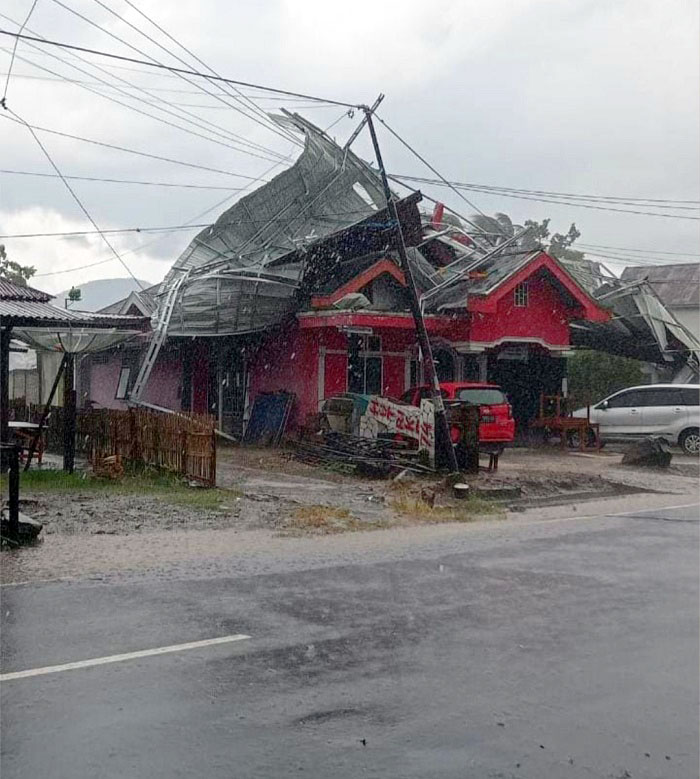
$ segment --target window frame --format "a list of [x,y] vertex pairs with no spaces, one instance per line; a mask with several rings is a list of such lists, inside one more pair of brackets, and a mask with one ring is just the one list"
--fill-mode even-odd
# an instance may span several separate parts
[[[351,354],[356,351],[351,348],[351,339],[356,338],[360,348],[356,350],[362,370],[361,381],[362,390],[357,394],[383,394],[384,370],[381,336],[372,334],[348,333],[347,356],[346,383],[347,392],[357,392],[356,388],[351,390],[351,377],[359,378],[359,373],[355,374],[351,369]],[[368,374],[368,360],[378,360],[379,376],[379,389],[378,393],[368,392],[367,382]],[[372,342],[371,345],[378,348],[370,349],[370,338]]]
[[514,287],[514,307],[523,308],[529,307],[529,281],[526,280],[519,283]]
[[[121,365],[115,393],[115,400],[127,400],[131,389],[131,374],[132,368],[128,365]],[[122,386],[124,375],[125,379],[124,386]]]

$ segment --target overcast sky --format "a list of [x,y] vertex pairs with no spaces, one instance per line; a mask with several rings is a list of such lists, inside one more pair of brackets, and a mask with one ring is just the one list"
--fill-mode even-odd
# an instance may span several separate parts
[[[349,102],[371,102],[380,91],[387,95],[379,113],[444,175],[458,181],[525,189],[640,198],[700,200],[698,0],[454,0],[445,3],[422,0],[262,0],[245,3],[219,0],[131,1],[219,73],[234,78]],[[293,144],[174,75],[90,57],[105,73],[59,49],[19,43],[6,105],[31,124],[246,176],[258,177],[271,168],[270,153],[296,154]],[[139,157],[41,132],[39,137],[65,175],[210,185],[225,189],[185,189],[80,181],[70,182],[101,229],[181,225],[225,199],[230,204],[249,180]],[[551,217],[554,228],[563,231],[575,220],[585,243],[698,254],[700,222],[600,211],[472,193],[468,197],[485,212],[506,212],[516,221]],[[189,61],[189,57],[122,0],[49,0],[39,0],[26,29],[43,37],[144,58],[108,34],[117,35],[160,62],[178,63],[128,25],[128,21]],[[59,179],[0,173],[0,234],[55,232],[93,229]],[[36,286],[55,292],[91,279],[128,275],[116,259],[80,271],[55,273],[113,257],[99,237],[63,239],[2,239],[11,258],[37,267]],[[109,237],[136,277],[158,282],[196,231],[171,234],[128,234]],[[159,116],[220,140],[228,130],[264,148],[260,158],[161,123],[105,99],[102,93],[154,114],[158,111],[98,82],[98,78],[151,102],[162,98],[187,111],[193,125],[162,112]],[[26,127],[12,123],[1,110],[2,169],[54,173]],[[337,121],[331,132],[343,143],[357,122],[337,106],[315,105],[300,99],[281,101],[244,88],[266,111],[282,105],[294,109],[324,128]],[[383,130],[384,159],[390,171],[421,176],[433,175]],[[0,12],[21,24],[33,0],[4,0]],[[451,192],[427,185],[423,191],[468,214],[470,208]],[[0,73],[8,72],[12,39],[0,35]],[[354,148],[364,159],[372,158],[367,139],[362,135]],[[60,79],[56,74],[85,82],[100,95]],[[102,27],[98,30],[65,9],[70,7]],[[18,25],[0,16],[0,28],[15,31]],[[213,221],[224,204],[196,222]],[[134,83],[151,94],[135,92]]]

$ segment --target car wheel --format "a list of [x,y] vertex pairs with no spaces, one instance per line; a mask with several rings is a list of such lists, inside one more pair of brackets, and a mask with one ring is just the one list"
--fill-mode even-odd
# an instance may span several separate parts
[[[569,448],[576,449],[580,447],[580,435],[578,431],[570,431],[567,437],[567,441]],[[596,446],[596,438],[595,434],[592,430],[588,429],[586,435],[586,446],[590,448]]]
[[576,431],[569,432],[567,437],[567,441],[569,448],[579,449],[580,445],[580,434]]
[[691,455],[696,455],[700,454],[700,430],[697,428],[692,428],[682,432],[679,439],[679,443],[684,453]]

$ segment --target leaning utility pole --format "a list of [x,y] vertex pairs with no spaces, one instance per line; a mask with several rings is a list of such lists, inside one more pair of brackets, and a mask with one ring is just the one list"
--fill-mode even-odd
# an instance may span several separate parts
[[[443,398],[441,393],[433,359],[432,351],[404,241],[399,215],[389,185],[372,119],[374,107],[363,106],[364,111],[382,181],[386,201],[390,214],[396,225],[397,247],[407,287],[407,296],[417,333],[418,341],[422,355],[435,411],[435,438],[436,462],[444,461],[452,473],[459,472],[455,453],[451,440]],[[382,94],[376,104],[382,99]]]

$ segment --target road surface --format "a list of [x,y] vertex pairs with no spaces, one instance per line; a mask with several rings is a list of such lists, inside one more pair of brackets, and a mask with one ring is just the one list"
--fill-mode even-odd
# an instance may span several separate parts
[[692,779],[698,775],[698,506],[683,506],[605,516],[512,520],[424,530],[393,546],[387,533],[354,534],[350,548],[343,539],[304,539],[288,556],[250,558],[234,551],[208,566],[181,563],[175,572],[7,586],[2,589],[2,779],[136,779],[286,777],[443,777]]

